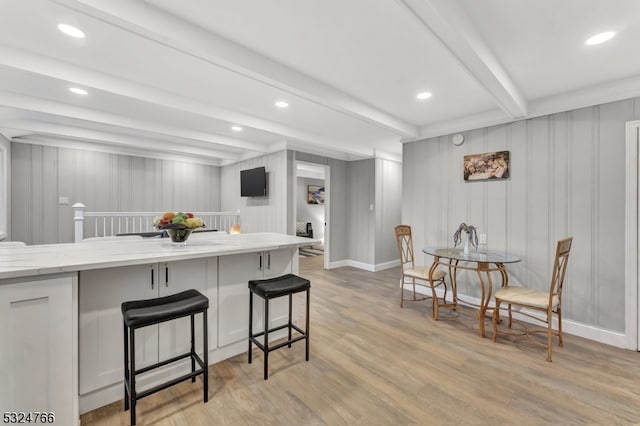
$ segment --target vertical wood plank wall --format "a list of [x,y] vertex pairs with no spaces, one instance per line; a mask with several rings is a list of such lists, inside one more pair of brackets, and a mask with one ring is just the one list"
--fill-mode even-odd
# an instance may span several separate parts
[[[13,239],[32,244],[71,242],[73,233],[72,204],[82,202],[91,211],[154,211],[177,210],[212,211],[240,211],[243,232],[273,231],[293,234],[293,192],[297,187],[292,177],[294,159],[330,166],[331,227],[330,262],[352,261],[369,266],[395,261],[397,256],[392,229],[400,220],[401,164],[381,159],[369,159],[350,162],[293,151],[281,151],[231,165],[219,167],[32,144],[12,143],[12,192],[11,206]],[[240,198],[240,170],[264,165],[269,173],[268,197]],[[68,197],[69,204],[60,206],[58,197]]]
[[375,260],[375,238],[376,234],[375,211],[370,210],[370,206],[375,206],[375,158],[349,162],[348,166],[347,181],[349,197],[348,235],[349,247],[349,255],[348,259],[366,264],[373,264]]
[[[472,224],[488,235],[488,250],[509,251],[521,257],[523,261],[508,267],[512,281],[541,289],[548,288],[556,240],[566,236],[574,236],[574,241],[563,301],[563,314],[565,318],[604,329],[623,332],[625,323],[624,301],[625,287],[624,272],[625,228],[625,122],[640,118],[640,98],[636,98],[522,121],[464,132],[465,143],[458,147],[453,145],[449,135],[405,144],[403,148],[403,178],[402,221],[413,226],[415,250],[428,245],[453,246],[452,235],[462,221]],[[510,179],[503,181],[464,182],[462,175],[463,156],[498,150],[510,150]],[[477,295],[477,288],[467,277],[462,280],[459,291],[465,294]],[[421,264],[430,264],[431,258],[417,256]]]
[[[175,161],[161,160],[89,151],[19,143],[11,143],[11,189],[12,239],[34,244],[65,242],[73,242],[73,219],[72,205],[77,202],[83,202],[89,211],[162,211],[167,210],[220,211],[220,167]],[[60,206],[58,197],[68,197],[69,204]]]
[[376,214],[375,221],[376,234],[375,243],[376,248],[374,264],[379,265],[384,264],[398,259],[398,255],[397,246],[395,238],[394,227],[401,223],[402,178],[402,163],[378,158],[375,161],[375,210]]
[[[287,233],[288,225],[287,226],[288,188],[287,151],[282,151],[221,167],[221,206],[224,211],[240,211],[241,224],[242,232],[276,232]],[[267,197],[240,197],[240,171],[261,166],[266,168],[268,184]]]

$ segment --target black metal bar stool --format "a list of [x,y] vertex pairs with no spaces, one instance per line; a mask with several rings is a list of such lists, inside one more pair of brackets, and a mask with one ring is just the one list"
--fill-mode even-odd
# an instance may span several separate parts
[[[310,296],[310,281],[293,274],[289,274],[278,277],[269,279],[257,280],[252,280],[248,282],[250,291],[249,308],[249,339],[248,362],[252,363],[252,342],[264,352],[264,380],[268,380],[268,356],[270,352],[285,346],[291,347],[291,344],[304,339],[306,342],[306,361],[309,361],[309,318]],[[288,323],[283,325],[269,329],[269,301],[272,299],[289,295],[289,300]],[[306,290],[306,318],[304,331],[292,323],[292,295]],[[253,295],[255,294],[264,299],[264,331],[253,334]],[[269,346],[268,334],[288,327],[288,339],[273,346]],[[300,334],[292,338],[292,330],[295,330]],[[259,342],[257,338],[264,335],[264,343]]]
[[[183,381],[190,379],[195,382],[196,376],[203,375],[204,402],[208,402],[208,347],[207,310],[209,306],[209,299],[196,290],[188,290],[172,295],[154,299],[123,302],[121,306],[124,326],[124,345],[125,411],[131,409],[131,426],[136,424],[136,404],[138,400]],[[190,316],[191,322],[191,342],[190,351],[174,357],[140,369],[135,369],[135,329],[180,318]],[[140,392],[136,391],[136,376],[185,358],[191,358],[191,372]],[[195,350],[195,331],[194,316],[199,313],[203,313],[203,360],[199,357]],[[198,369],[194,368],[196,363],[200,365]]]

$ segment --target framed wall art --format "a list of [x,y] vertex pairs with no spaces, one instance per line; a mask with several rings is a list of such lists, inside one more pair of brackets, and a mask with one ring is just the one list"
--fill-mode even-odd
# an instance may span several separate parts
[[468,155],[464,155],[463,170],[463,175],[464,181],[489,180],[497,180],[508,179],[510,174],[510,170],[509,151],[496,151],[496,152]]
[[324,204],[325,200],[325,190],[324,186],[312,185],[307,185],[308,192],[307,197],[307,204]]

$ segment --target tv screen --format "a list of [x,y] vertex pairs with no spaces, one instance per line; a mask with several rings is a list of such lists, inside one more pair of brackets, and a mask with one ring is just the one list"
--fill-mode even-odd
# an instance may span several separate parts
[[265,167],[259,167],[254,169],[242,170],[240,171],[241,197],[267,196],[267,179]]

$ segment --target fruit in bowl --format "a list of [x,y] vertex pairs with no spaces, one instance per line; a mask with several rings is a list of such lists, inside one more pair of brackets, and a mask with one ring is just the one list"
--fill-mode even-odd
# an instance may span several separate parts
[[159,216],[154,219],[154,226],[158,229],[194,229],[206,226],[205,225],[202,219],[194,216],[193,213],[186,213],[180,212],[176,213],[168,211]]

